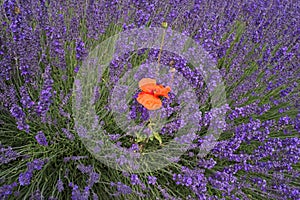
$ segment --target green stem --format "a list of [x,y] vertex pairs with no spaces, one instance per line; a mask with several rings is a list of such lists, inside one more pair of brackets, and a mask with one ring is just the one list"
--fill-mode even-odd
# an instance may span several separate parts
[[162,52],[163,44],[164,46],[164,41],[166,33],[166,31],[164,28],[163,33],[161,44],[159,53],[158,57],[158,61],[157,70],[156,69],[157,77],[159,75],[159,71],[160,61]]

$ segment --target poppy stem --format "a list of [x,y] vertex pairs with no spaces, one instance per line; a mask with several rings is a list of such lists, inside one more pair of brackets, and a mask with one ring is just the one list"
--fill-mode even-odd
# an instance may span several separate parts
[[164,46],[164,41],[166,33],[166,31],[164,28],[163,32],[162,39],[159,52],[158,57],[158,63],[156,71],[157,75],[158,76],[159,76],[159,72],[160,62],[162,52],[163,44]]
[[[175,68],[172,68],[170,71],[172,75],[170,85],[172,87],[173,81],[174,81],[174,76],[175,76],[176,70]],[[173,69],[174,69],[174,70]]]
[[153,132],[151,119],[150,117],[148,126],[151,131],[151,135]]

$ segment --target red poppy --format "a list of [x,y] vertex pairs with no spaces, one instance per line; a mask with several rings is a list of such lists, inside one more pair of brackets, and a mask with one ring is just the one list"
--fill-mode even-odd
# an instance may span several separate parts
[[168,98],[168,94],[171,90],[171,88],[169,86],[165,87],[161,85],[157,85],[155,79],[148,78],[144,78],[139,81],[139,88],[143,91],[138,94],[137,101],[149,110],[156,110],[162,107],[162,103],[159,97],[162,96]]

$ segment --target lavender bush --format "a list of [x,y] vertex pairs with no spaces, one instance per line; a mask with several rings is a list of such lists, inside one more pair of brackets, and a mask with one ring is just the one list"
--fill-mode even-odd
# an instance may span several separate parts
[[[172,0],[168,1],[126,0],[89,1],[75,0],[60,1],[2,0],[0,16],[0,137],[0,199],[96,199],[253,199],[300,199],[299,157],[300,153],[300,104],[299,91],[300,70],[299,65],[300,3],[296,1],[230,1]],[[118,48],[123,54],[111,60],[92,90],[86,92],[83,80],[87,83],[92,80],[78,78],[82,70],[87,69],[85,62],[89,55],[98,45],[119,33],[139,28],[162,28],[168,33],[174,30],[191,39],[208,53],[210,62],[203,66],[215,65],[221,77],[209,73],[209,79],[188,60],[196,53],[188,50],[184,57],[158,48],[147,48],[134,51],[120,42]],[[146,75],[156,79],[161,84],[181,88],[180,92],[170,91],[169,99],[163,98],[159,115],[149,111],[135,100],[139,92],[138,81]],[[139,161],[143,155],[158,151],[173,140],[182,145],[182,155],[169,158],[169,164],[156,170],[136,173],[139,162],[129,162],[129,157]],[[91,122],[90,128],[78,123],[77,115],[72,108],[76,107],[79,112],[84,109],[79,102],[87,100],[95,107],[95,116],[85,112],[83,122]],[[128,170],[113,168],[102,162],[92,152],[101,152],[121,166],[127,166]],[[220,111],[212,108],[212,95],[225,94],[226,102]],[[211,141],[208,134],[211,123],[223,130],[217,141]],[[103,148],[109,142],[116,149],[123,149],[126,156],[105,152]],[[221,79],[225,84],[224,93],[219,92],[211,93],[211,88],[216,86]],[[178,114],[185,108],[184,101],[189,103],[191,109],[185,117]],[[225,115],[225,123],[217,123],[212,120],[219,115]],[[132,128],[118,119],[128,119],[137,126]],[[164,154],[154,153],[153,162],[165,158]],[[212,146],[208,154],[200,154],[203,146]],[[87,140],[94,140],[90,148],[84,144]],[[163,47],[167,38],[163,38],[157,42]],[[94,95],[91,99],[84,99],[88,92]],[[100,132],[104,135],[102,140],[95,140]],[[177,40],[178,44],[187,45],[188,41]],[[118,101],[113,102],[112,94],[119,96]],[[116,89],[115,84],[121,81],[123,86]],[[182,129],[187,124],[193,124],[192,128]],[[151,63],[157,63],[158,69],[154,69]],[[147,34],[139,39],[147,41]],[[87,128],[93,130],[93,134],[88,134]],[[108,45],[103,52],[112,50]],[[118,111],[120,115],[114,115],[112,111]],[[178,132],[186,135],[178,137]],[[128,71],[136,72],[129,75]]]

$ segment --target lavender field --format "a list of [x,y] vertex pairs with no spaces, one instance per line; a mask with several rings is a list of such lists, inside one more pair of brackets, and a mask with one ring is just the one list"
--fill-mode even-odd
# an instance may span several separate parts
[[300,200],[300,54],[300,1],[294,0],[207,1],[197,0],[107,0],[103,1],[89,0],[0,0],[0,199],[61,200],[107,200],[112,199],[137,200],[141,199],[158,200],[261,200]]

